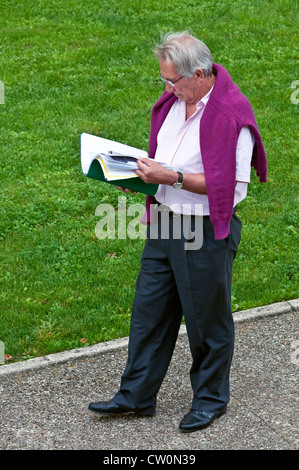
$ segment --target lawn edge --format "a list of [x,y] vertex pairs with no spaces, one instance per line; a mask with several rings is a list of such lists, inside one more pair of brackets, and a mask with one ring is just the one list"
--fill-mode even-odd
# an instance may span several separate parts
[[[32,371],[78,359],[92,357],[111,351],[128,347],[128,337],[124,337],[106,342],[99,343],[94,345],[69,350],[23,361],[18,363],[6,364],[0,366],[0,377],[12,374],[23,373]],[[291,313],[299,311],[299,298],[271,304],[241,311],[233,314],[234,322],[238,323],[258,320],[267,317]],[[182,324],[178,335],[186,334],[186,326]]]

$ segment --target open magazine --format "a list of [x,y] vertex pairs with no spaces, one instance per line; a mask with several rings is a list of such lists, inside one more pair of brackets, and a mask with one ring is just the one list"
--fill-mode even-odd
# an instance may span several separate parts
[[134,156],[120,154],[109,150],[108,154],[100,153],[96,158],[100,163],[106,179],[109,181],[122,178],[133,178],[137,177],[135,170],[139,169],[137,162],[138,157]]
[[138,157],[148,158],[147,152],[127,145],[85,133],[81,133],[81,163],[83,174],[88,177],[140,192],[150,195],[155,195],[159,186],[155,184],[147,184],[137,176],[135,171],[139,168],[137,162]]

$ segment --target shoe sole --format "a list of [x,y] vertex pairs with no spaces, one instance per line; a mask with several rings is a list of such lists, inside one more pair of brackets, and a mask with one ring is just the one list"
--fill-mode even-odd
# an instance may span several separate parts
[[94,413],[99,414],[105,416],[116,416],[123,415],[129,413],[134,413],[139,416],[150,417],[150,416],[154,416],[155,413],[137,412],[138,411],[128,410],[120,410],[117,412],[105,412],[94,410],[90,408],[88,408],[88,410]]

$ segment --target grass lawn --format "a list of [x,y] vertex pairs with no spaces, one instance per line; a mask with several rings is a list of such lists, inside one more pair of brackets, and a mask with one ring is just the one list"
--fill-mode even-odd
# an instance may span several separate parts
[[[0,339],[5,345],[5,352],[16,361],[108,340],[128,335],[131,306],[144,240],[99,240],[95,235],[96,207],[104,202],[117,206],[119,192],[113,187],[84,177],[81,171],[79,149],[80,133],[87,132],[147,150],[151,108],[164,89],[159,79],[159,66],[151,51],[161,33],[188,29],[210,46],[214,61],[223,65],[252,104],[268,156],[269,175],[267,184],[260,184],[253,171],[247,199],[238,207],[243,226],[242,240],[234,268],[232,299],[234,311],[298,297],[298,214],[297,210],[298,106],[291,99],[293,82],[299,79],[298,62],[298,8],[295,0],[158,1],[124,0],[53,0],[21,1],[1,0],[0,78],[5,88],[5,103],[0,105],[1,158],[0,233],[1,290],[0,295]],[[127,196],[127,204],[144,202],[144,195]]]

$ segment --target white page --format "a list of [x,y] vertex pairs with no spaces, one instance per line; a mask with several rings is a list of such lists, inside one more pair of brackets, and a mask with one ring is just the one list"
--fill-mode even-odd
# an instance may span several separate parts
[[80,141],[81,149],[81,164],[84,175],[86,175],[93,160],[101,153],[105,153],[114,152],[122,154],[140,157],[148,157],[148,153],[146,151],[136,148],[117,142],[106,139],[86,133],[82,133]]

